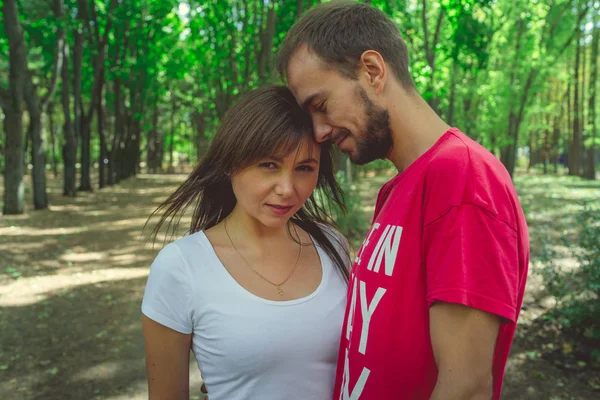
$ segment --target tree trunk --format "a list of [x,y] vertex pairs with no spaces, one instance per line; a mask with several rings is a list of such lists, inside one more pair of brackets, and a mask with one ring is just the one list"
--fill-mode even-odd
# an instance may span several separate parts
[[206,153],[208,149],[209,145],[209,138],[205,136],[206,126],[206,121],[205,114],[196,111],[193,115],[194,126],[196,133],[196,155],[198,161],[202,159]]
[[586,152],[586,162],[584,170],[584,178],[589,179],[596,179],[596,157],[597,147],[595,142],[598,136],[597,135],[596,96],[598,84],[598,55],[600,40],[600,30],[598,13],[596,13],[594,21],[594,26],[592,44],[592,50],[590,71],[589,99],[589,103],[588,107],[589,111],[589,116],[588,120],[590,125],[591,143]]
[[536,164],[537,160],[537,151],[535,148],[535,139],[537,131],[534,129],[535,130],[531,130],[529,140],[529,156],[528,171]]
[[83,31],[88,24],[87,13],[87,4],[85,0],[78,0],[77,17],[82,27],[76,30],[74,34],[74,82],[75,124],[78,136],[80,140],[80,184],[78,188],[79,191],[91,191],[92,189],[90,174],[90,159],[91,119],[85,113],[82,96],[82,63],[83,55],[84,33]]
[[4,110],[5,117],[4,124],[4,130],[6,134],[5,151],[4,188],[4,201],[3,214],[22,214],[24,211],[24,187],[23,183],[24,165],[22,111],[13,107],[13,104],[9,104]]
[[258,68],[259,81],[262,83],[266,82],[268,73],[270,77],[271,62],[273,51],[273,42],[275,33],[276,21],[276,14],[274,6],[270,5],[268,9],[267,16],[267,25],[266,29],[263,33],[261,40],[261,49]]
[[174,151],[175,129],[175,117],[177,106],[174,100],[172,105],[171,120],[171,125],[169,145],[169,156],[168,173],[174,173]]
[[[105,80],[105,71],[106,45],[112,24],[112,20],[111,16],[117,4],[117,0],[111,0],[109,7],[108,15],[105,17],[106,23],[105,30],[101,37],[98,21],[95,2],[92,0],[90,5],[91,15],[91,21],[93,24],[95,40],[90,40],[92,47],[95,41],[96,50],[96,54],[93,58],[94,80],[92,88],[92,100],[90,106],[88,119],[85,121],[91,124],[92,114],[94,107],[96,111],[98,132],[100,140],[99,177],[99,188],[104,188],[106,183],[105,172],[107,163],[109,162],[106,135],[104,124],[104,112],[103,92]],[[90,15],[84,15],[88,20]]]
[[[515,49],[514,62],[511,70],[509,87],[514,87],[514,83],[516,79],[517,71],[517,65],[520,58],[521,38],[525,28],[525,22],[520,18],[516,21],[517,29],[517,33],[515,41]],[[512,145],[509,144],[501,149],[501,160],[511,176],[514,168],[514,154],[512,154]],[[508,129],[508,138],[514,138],[515,119],[514,106],[511,102],[509,114]]]
[[92,191],[91,178],[91,153],[90,149],[91,143],[91,126],[83,121],[82,120],[81,133],[81,148],[80,161],[81,165],[80,174],[80,184],[77,191]]
[[[80,141],[82,141],[82,126],[83,118],[82,111],[83,109],[81,92],[82,88],[82,72],[83,50],[83,33],[80,26],[74,32],[73,59],[73,92],[74,122],[73,127],[77,140],[76,142],[78,146]],[[78,18],[81,18],[80,15],[82,11],[78,8]]]
[[515,168],[520,126],[523,116],[525,106],[527,103],[530,91],[535,75],[538,72],[534,69],[532,69],[529,74],[524,87],[522,96],[519,104],[519,108],[516,112],[512,107],[509,116],[509,136],[512,140],[511,144],[502,149],[502,153],[501,160],[512,177]]
[[554,173],[558,173],[558,165],[560,154],[559,154],[561,150],[558,146],[560,134],[560,130],[559,126],[560,118],[555,116],[554,120],[553,133],[552,141],[554,150],[553,149],[552,161],[554,168]]
[[140,172],[141,150],[140,150],[142,131],[142,118],[134,120],[134,136],[132,142],[131,152],[132,156],[131,158],[132,162],[131,171],[131,176],[137,176]]
[[54,122],[54,103],[49,103],[47,113],[48,118],[49,126],[48,126],[50,134],[51,147],[50,152],[51,150],[50,157],[52,161],[52,168],[55,180],[58,178],[58,157],[56,149],[56,130]]
[[580,176],[581,168],[582,130],[580,124],[580,105],[579,107],[580,95],[579,91],[580,89],[579,75],[581,54],[581,46],[580,42],[581,36],[581,30],[579,26],[577,26],[577,30],[576,55],[573,79],[574,83],[573,114],[573,134],[569,153],[569,175]]
[[64,21],[64,6],[62,0],[54,0],[53,5],[53,11],[57,20],[60,21],[55,44],[55,51],[51,83],[43,99],[38,96],[37,89],[32,80],[28,70],[26,70],[27,76],[25,83],[25,94],[24,99],[28,106],[29,116],[29,127],[28,131],[32,141],[33,187],[34,208],[37,210],[48,208],[48,199],[46,187],[46,161],[45,136],[43,131],[44,125],[44,118],[47,106],[56,88],[59,74],[62,68],[63,60],[63,49],[65,42],[65,32],[62,24]]
[[25,134],[24,141],[24,158],[23,163],[24,161],[24,167],[27,168],[28,164],[32,164],[33,162],[30,155],[29,160],[27,156],[31,154],[30,150],[31,142],[31,135],[29,130],[27,130]]
[[445,8],[440,6],[440,10],[436,24],[436,28],[433,39],[430,40],[427,18],[427,0],[422,0],[422,15],[424,40],[425,54],[428,65],[430,69],[428,87],[428,91],[430,95],[427,100],[431,108],[437,113],[439,113],[439,98],[436,92],[435,85],[435,79],[436,65],[435,61],[436,49],[440,34],[442,25],[445,15]]
[[32,156],[33,172],[32,176],[34,208],[37,210],[47,208],[48,202],[46,188],[45,163],[45,145],[42,130],[42,107],[36,92],[36,88],[31,81],[26,82],[27,89],[25,93],[25,100],[28,105],[29,115],[29,126],[28,133],[32,140]]
[[108,158],[108,150],[107,145],[106,134],[104,126],[104,112],[103,114],[104,107],[102,99],[102,95],[101,97],[96,103],[96,108],[97,126],[100,139],[100,145],[99,168],[99,188],[104,188],[106,184],[106,178],[105,176],[106,166],[110,161]]
[[63,127],[65,140],[62,149],[64,182],[63,187],[63,196],[76,197],[76,163],[77,139],[71,117],[70,81],[68,59],[69,61],[69,50],[68,46],[64,46],[63,52],[62,81],[62,92],[61,96],[64,119],[64,123]]
[[[586,92],[587,84],[586,80],[587,68],[587,54],[586,37],[582,34],[581,55],[582,58],[581,63],[581,88],[580,92],[581,98],[580,103],[580,120],[581,140],[582,140],[580,152],[581,156],[580,163],[581,163],[580,170],[580,176],[585,176],[585,171],[587,152],[585,147],[588,137],[586,118]],[[585,33],[584,29],[581,33]]]
[[114,135],[111,150],[111,162],[109,165],[109,186],[120,182],[122,168],[121,168],[123,148],[123,144],[125,124],[123,113],[123,101],[122,84],[121,79],[117,77],[114,82]]
[[[547,118],[544,130],[543,156],[543,162],[544,174],[548,174],[548,167],[550,162],[551,142],[550,144],[551,136],[552,116],[548,113]],[[552,92],[548,92],[548,101],[552,103]]]
[[153,107],[152,122],[152,126],[149,132],[147,142],[148,142],[146,154],[146,161],[148,173],[157,173],[160,168],[160,161],[158,157],[159,153],[159,148],[162,144],[158,136],[158,124],[159,120],[158,109],[158,99],[155,99]]
[[[587,54],[586,37],[582,34],[581,55],[582,58],[581,63],[580,82],[581,80],[580,93],[581,97],[580,104],[580,128],[582,132],[582,141],[585,141],[586,119],[586,93],[587,83],[586,76],[587,72],[586,68],[587,64]],[[582,156],[584,151],[583,142],[582,144]],[[583,162],[582,165],[583,168]]]
[[457,60],[453,60],[450,90],[450,100],[448,112],[447,122],[449,126],[454,126],[454,114],[455,108],[456,88],[456,84],[458,72],[458,64]]
[[3,214],[22,214],[24,210],[24,187],[23,183],[24,167],[23,134],[23,124],[22,120],[25,83],[27,76],[27,51],[24,40],[22,28],[19,19],[17,5],[15,0],[4,0],[2,4],[2,11],[6,36],[8,40],[9,54],[9,84],[8,97],[4,109],[5,116],[4,125],[4,131],[6,136],[5,153],[6,164],[4,172],[4,201]]

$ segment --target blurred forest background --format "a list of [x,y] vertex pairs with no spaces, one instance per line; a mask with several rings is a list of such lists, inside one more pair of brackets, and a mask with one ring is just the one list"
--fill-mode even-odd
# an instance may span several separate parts
[[[206,150],[224,113],[240,94],[266,83],[281,83],[273,70],[275,54],[286,32],[302,13],[321,1],[309,0],[0,0],[0,210],[0,399],[141,399],[147,396],[139,308],[148,268],[157,250],[147,247],[142,227],[151,210],[176,188]],[[600,0],[373,0],[368,2],[384,11],[396,22],[410,49],[412,73],[420,93],[443,118],[491,150],[503,162],[515,181],[530,226],[532,265],[519,328],[506,374],[505,399],[589,399],[600,398],[600,221],[598,68],[600,33]],[[367,231],[378,188],[396,173],[391,164],[382,160],[357,168],[339,154],[338,171],[350,206],[347,216],[335,209],[335,219],[357,248]],[[192,373],[193,398],[197,398],[199,375]]]

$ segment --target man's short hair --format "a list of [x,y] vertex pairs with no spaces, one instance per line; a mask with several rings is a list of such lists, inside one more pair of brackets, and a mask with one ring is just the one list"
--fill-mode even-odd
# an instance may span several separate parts
[[381,11],[367,4],[344,0],[335,0],[330,2],[320,4],[311,9],[295,23],[286,35],[278,53],[276,63],[279,74],[285,78],[291,58],[302,45],[306,45],[309,51],[313,52],[322,60],[350,79],[356,79],[360,58],[363,53],[368,50],[373,50],[379,53],[405,88],[415,88],[414,83],[409,72],[409,59],[407,47],[397,27],[392,20]]

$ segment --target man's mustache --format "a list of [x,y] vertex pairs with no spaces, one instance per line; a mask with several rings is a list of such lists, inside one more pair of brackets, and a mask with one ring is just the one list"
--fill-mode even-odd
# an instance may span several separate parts
[[332,136],[330,140],[334,143],[336,144],[344,137],[348,135],[350,135],[350,131],[346,129],[342,128]]

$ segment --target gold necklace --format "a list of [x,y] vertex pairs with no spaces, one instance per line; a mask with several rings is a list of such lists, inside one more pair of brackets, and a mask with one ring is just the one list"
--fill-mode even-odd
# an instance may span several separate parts
[[[298,255],[295,264],[293,268],[287,277],[279,284],[271,281],[255,269],[250,264],[236,247],[228,231],[227,226],[227,218],[223,221],[225,231],[233,247],[244,262],[251,270],[264,280],[270,284],[276,287],[278,292],[281,297],[284,293],[281,287],[283,285],[289,280],[294,273],[297,268],[298,267],[302,252],[302,242],[300,239],[300,247]],[[294,225],[294,229],[297,236],[297,231]]]

